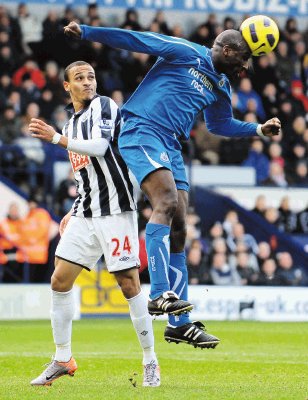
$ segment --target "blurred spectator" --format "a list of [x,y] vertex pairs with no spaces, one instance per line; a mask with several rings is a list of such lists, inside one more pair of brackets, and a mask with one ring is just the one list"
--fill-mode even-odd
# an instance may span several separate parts
[[280,144],[275,142],[273,142],[269,144],[268,150],[268,154],[270,162],[274,162],[279,164],[283,169],[285,165],[285,161],[283,157],[282,156],[282,148]]
[[[90,2],[87,7],[87,12],[84,23],[88,25],[92,25],[93,20],[97,20],[96,19],[100,20],[99,7],[97,3],[96,2],[92,3]],[[100,21],[100,25],[103,26],[102,21]]]
[[217,253],[213,255],[213,258],[210,271],[210,275],[214,285],[228,285],[235,286],[240,285],[241,280],[239,275],[236,270],[232,270],[227,262],[226,254],[221,253]]
[[290,200],[288,196],[284,196],[281,201],[278,211],[279,211],[279,226],[280,230],[281,230],[288,233],[293,233],[296,231],[297,225],[297,218],[296,213],[291,210],[290,204]]
[[232,29],[237,29],[236,25],[236,21],[231,17],[225,17],[223,21],[223,30]]
[[268,286],[280,286],[287,285],[287,282],[284,277],[278,275],[277,270],[277,266],[275,261],[273,258],[269,258],[264,261],[261,267],[261,272],[256,280],[251,283],[255,285]]
[[171,32],[169,27],[166,21],[164,13],[162,10],[158,10],[156,13],[154,18],[153,21],[157,23],[159,28],[159,33],[165,34],[166,35],[170,35]]
[[175,24],[172,28],[171,32],[171,36],[177,37],[180,38],[184,37],[184,35],[182,27],[180,24]]
[[64,11],[64,14],[62,18],[60,18],[60,22],[62,27],[66,26],[67,25],[72,21],[74,20],[78,21],[79,19],[77,15],[71,5],[67,5]]
[[12,144],[21,134],[21,122],[20,118],[16,114],[16,112],[12,106],[7,106],[4,110],[2,116],[0,113],[0,144]]
[[267,221],[268,222],[273,225],[279,228],[279,214],[278,210],[274,207],[268,207],[265,212],[264,216]]
[[45,88],[41,93],[41,97],[38,101],[38,105],[40,110],[40,116],[50,123],[53,112],[54,111],[57,104],[54,98],[53,93],[50,89]]
[[57,132],[61,132],[64,126],[67,121],[67,113],[63,107],[64,106],[58,106],[54,111],[51,117],[51,123],[55,128]]
[[39,20],[35,16],[31,15],[29,11],[26,3],[19,3],[17,10],[18,20],[21,29],[23,50],[27,54],[34,54],[36,57],[39,53],[39,49],[42,38],[42,26]]
[[272,258],[273,255],[272,254],[271,248],[268,242],[263,241],[258,243],[258,247],[257,258],[259,266],[263,265],[264,261],[270,258]]
[[111,93],[111,97],[115,102],[120,109],[124,103],[124,99],[123,92],[120,90],[115,90]]
[[276,86],[272,83],[267,83],[264,88],[262,92],[262,100],[266,115],[266,119],[270,119],[274,117],[277,117],[279,108],[279,99]]
[[[20,248],[21,232],[21,227],[23,223],[17,203],[11,203],[8,210],[7,217],[0,221],[0,282],[2,282],[2,277],[5,282],[21,282],[23,275],[23,263],[25,260],[25,256],[23,252]],[[5,270],[1,269],[1,264],[5,266]]]
[[258,214],[263,217],[264,217],[265,212],[267,208],[267,203],[265,195],[258,195],[255,201],[255,205],[252,211]]
[[260,182],[262,185],[267,186],[287,187],[288,185],[284,171],[280,164],[276,162],[271,162],[270,165],[268,178]]
[[16,115],[20,115],[21,114],[24,107],[23,106],[22,100],[20,94],[18,90],[12,90],[8,96],[6,105],[13,107],[15,112],[16,112]]
[[14,53],[13,52],[11,47],[7,45],[8,46],[4,46],[0,47],[0,71],[5,71],[5,72],[10,74],[10,75],[15,71],[19,64],[19,57]]
[[218,237],[212,240],[210,251],[210,256],[211,260],[212,260],[215,254],[219,253],[223,254],[227,256],[229,251],[227,245],[226,241],[225,239],[221,237]]
[[298,213],[297,217],[298,223],[298,232],[304,234],[308,234],[308,203],[307,206],[305,209]]
[[244,113],[252,110],[249,110],[249,101],[253,100],[255,105],[255,110],[258,117],[261,121],[265,121],[265,113],[260,95],[252,88],[251,80],[248,78],[243,78],[240,83],[239,88],[237,91],[237,93],[239,101],[239,110],[243,113]]
[[20,147],[26,160],[25,171],[23,172],[27,174],[27,183],[32,191],[34,189],[38,186],[38,181],[39,167],[44,163],[45,157],[45,153],[43,149],[43,145],[40,139],[34,138],[31,135],[31,133],[28,129],[28,124],[26,123],[22,125],[21,132],[21,136],[15,140],[15,144]]
[[307,161],[305,160],[301,160],[299,161],[298,161],[295,167],[294,175],[292,177],[292,184],[301,187],[308,187],[308,174]]
[[194,284],[192,285],[201,284],[206,284],[211,283],[211,280],[207,266],[207,261],[205,253],[204,255],[202,244],[199,239],[194,239],[192,242],[190,247],[187,253],[187,259],[186,257],[187,264],[189,284]]
[[246,252],[238,252],[240,253],[236,253],[235,266],[235,268],[240,277],[240,281],[241,285],[248,285],[255,281],[258,277],[258,275],[255,269],[251,266],[249,256],[250,255]]
[[236,250],[237,243],[241,242],[245,243],[246,246],[248,251],[257,254],[258,250],[257,242],[256,241],[252,235],[248,233],[245,233],[244,226],[240,223],[238,222],[233,225],[232,234],[227,237],[226,241],[229,249],[233,252],[237,251]]
[[268,158],[264,153],[264,145],[261,139],[254,139],[251,144],[250,150],[247,159],[243,161],[242,166],[250,166],[254,168],[256,172],[256,179],[258,184],[259,184],[265,181],[269,178],[269,170],[270,164]]
[[213,39],[211,36],[208,26],[205,24],[200,24],[196,29],[189,38],[189,40],[195,43],[209,47],[211,47]]
[[299,266],[295,266],[291,254],[288,252],[281,252],[277,254],[278,270],[277,274],[286,282],[286,285],[295,286],[305,286],[308,282],[303,270]]
[[191,244],[194,239],[199,239],[201,235],[200,226],[200,218],[192,207],[191,206],[188,210],[186,218],[186,227],[187,231],[185,247],[190,247]]
[[46,83],[45,78],[43,73],[38,67],[37,63],[29,58],[14,74],[13,77],[13,84],[17,87],[18,87],[22,86],[22,82],[26,79],[30,80],[35,84],[38,89],[42,89],[45,85]]
[[227,236],[232,234],[233,228],[234,225],[239,222],[238,215],[236,211],[231,209],[232,210],[228,210],[225,216],[222,224],[224,231]]
[[276,50],[277,63],[276,68],[276,75],[279,81],[279,85],[282,90],[286,92],[290,92],[292,78],[293,76],[293,62],[291,58],[288,54],[288,46],[286,42],[279,40]]
[[203,121],[196,121],[193,131],[191,133],[191,139],[195,146],[194,162],[198,162],[202,164],[215,164],[215,165],[219,163],[219,149],[220,143],[223,139],[217,135],[213,135],[209,133]]
[[299,80],[293,80],[291,86],[291,92],[293,97],[301,102],[306,113],[308,113],[308,98],[304,93],[303,83]]
[[48,212],[44,209],[39,207],[37,200],[34,196],[31,196],[28,201],[29,211],[23,221],[21,228],[21,247],[26,254],[29,263],[30,271],[30,283],[45,282],[47,271],[48,251],[50,236],[51,224],[52,220]]
[[136,31],[141,31],[142,29],[142,27],[139,21],[139,17],[138,13],[135,9],[131,8],[126,11],[125,20],[121,26],[120,27],[120,28],[129,29]]
[[11,78],[7,73],[3,73],[2,76],[0,73],[0,112],[4,109],[6,104],[7,104],[7,99],[12,91],[13,90],[13,86],[11,82]]
[[46,83],[45,88],[51,90],[53,94],[53,98],[56,105],[64,103],[63,88],[62,82],[60,78],[60,73],[58,64],[54,61],[48,61],[45,66],[44,70]]
[[68,213],[71,209],[78,194],[74,177],[74,174],[72,170],[70,170],[67,178],[60,182],[57,192],[56,197],[57,201],[59,205],[59,213],[60,217],[62,217]]
[[251,77],[253,87],[258,93],[262,93],[266,85],[271,84],[275,85],[273,86],[278,88],[278,82],[277,75],[275,70],[277,62],[276,57],[274,52],[268,54],[261,57],[253,57],[253,66],[254,72]]
[[286,21],[285,27],[282,32],[282,38],[287,41],[288,44],[290,49],[289,54],[290,55],[292,55],[295,43],[301,40],[303,38],[302,37],[298,30],[297,21],[294,17],[289,17]]

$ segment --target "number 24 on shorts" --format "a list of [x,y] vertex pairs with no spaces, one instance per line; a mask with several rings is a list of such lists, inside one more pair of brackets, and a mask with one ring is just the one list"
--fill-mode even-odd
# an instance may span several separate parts
[[122,251],[127,251],[129,255],[131,252],[131,247],[129,239],[128,235],[127,237],[126,235],[124,239],[123,248],[122,245],[122,244],[118,238],[112,238],[112,243],[114,243],[114,249],[112,253],[112,256],[120,256],[121,254],[121,247],[122,249]]

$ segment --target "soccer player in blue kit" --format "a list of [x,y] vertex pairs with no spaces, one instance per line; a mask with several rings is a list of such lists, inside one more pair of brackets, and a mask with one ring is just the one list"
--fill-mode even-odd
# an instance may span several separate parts
[[115,48],[150,54],[159,58],[121,110],[124,122],[119,139],[119,146],[122,157],[134,175],[151,204],[153,211],[151,218],[146,228],[146,246],[149,264],[151,287],[148,309],[151,315],[169,314],[169,322],[163,335],[168,342],[187,343],[202,348],[214,347],[219,343],[219,339],[205,332],[204,325],[198,321],[190,322],[188,313],[194,306],[188,302],[188,280],[184,249],[186,233],[185,220],[187,210],[189,185],[186,177],[179,138],[189,138],[190,131],[198,113],[203,112],[208,130],[215,134],[230,137],[274,136],[280,132],[281,125],[278,118],[274,118],[262,124],[242,122],[233,118],[231,103],[231,89],[229,80],[238,77],[242,70],[247,68],[251,52],[240,32],[235,30],[227,30],[219,34],[214,42],[212,49],[193,43],[181,38],[167,36],[150,32],[138,32],[114,28],[92,27],[72,22],[63,29],[65,34],[71,37],[102,43]]

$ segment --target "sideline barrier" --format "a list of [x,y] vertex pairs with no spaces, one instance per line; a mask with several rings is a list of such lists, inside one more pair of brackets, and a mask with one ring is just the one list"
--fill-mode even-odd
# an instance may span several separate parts
[[[300,287],[256,287],[250,286],[240,287],[199,285],[189,287],[189,300],[195,305],[194,309],[190,315],[192,320],[252,320],[273,322],[280,321],[308,321],[308,288]],[[1,284],[0,289],[0,320],[19,320],[50,319],[50,285],[31,285]],[[93,313],[89,313],[89,309],[84,311],[83,317],[119,317],[128,316],[127,303],[124,309],[119,308],[119,303],[113,301],[117,291],[120,296],[122,291],[117,287],[112,287],[112,291],[106,290],[104,295],[112,297],[104,300],[110,305],[106,308],[98,306],[93,308]],[[76,309],[75,319],[79,319],[81,306],[80,301],[80,288],[75,285],[74,290]],[[149,285],[143,285],[144,292],[147,296],[150,289]],[[167,319],[166,316],[157,319]]]
[[[27,285],[19,284],[0,284],[0,320],[27,320],[50,319],[50,308],[51,292],[50,285],[44,284],[31,284]],[[80,291],[79,287],[73,287],[76,309],[74,319],[80,319]]]
[[[189,299],[195,306],[190,315],[192,320],[239,320],[243,319],[247,320],[268,321],[274,322],[279,321],[308,321],[308,288],[300,287],[261,287],[247,286],[243,287],[217,286],[211,286],[199,285],[189,287]],[[142,286],[147,294],[149,291],[149,285]]]

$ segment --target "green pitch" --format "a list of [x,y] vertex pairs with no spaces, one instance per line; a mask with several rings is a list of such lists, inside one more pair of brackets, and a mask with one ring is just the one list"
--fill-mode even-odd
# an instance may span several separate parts
[[[121,400],[131,399],[206,400],[270,400],[308,400],[308,323],[215,322],[207,323],[209,331],[221,338],[222,342],[216,349],[201,350],[185,345],[169,344],[163,340],[164,322],[155,321],[156,349],[160,362],[162,377],[162,385],[158,388],[142,388],[141,351],[129,320],[82,320],[74,323],[73,336],[73,351],[79,368],[74,378],[66,376],[54,382],[51,387],[31,387],[28,382],[42,372],[44,363],[48,362],[54,350],[49,322],[0,322],[0,399],[32,400],[39,399],[80,400],[112,399]],[[130,379],[137,382],[135,388]]]

